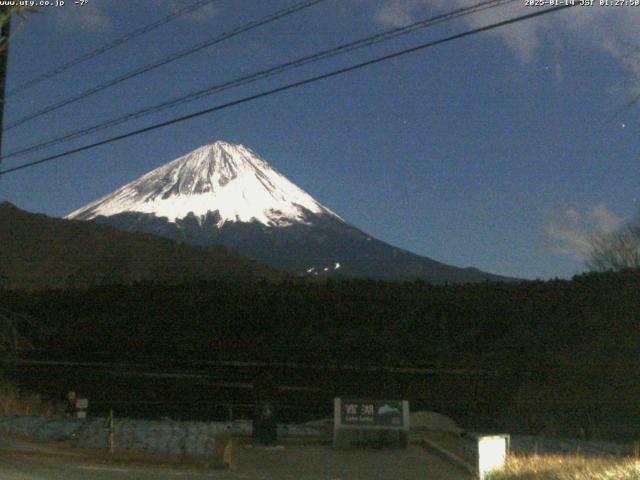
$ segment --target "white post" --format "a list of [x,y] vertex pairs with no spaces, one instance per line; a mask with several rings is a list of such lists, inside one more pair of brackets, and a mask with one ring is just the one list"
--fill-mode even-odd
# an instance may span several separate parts
[[478,458],[478,475],[480,480],[485,480],[489,473],[504,466],[509,447],[509,435],[489,435],[487,436],[480,436],[477,438]]

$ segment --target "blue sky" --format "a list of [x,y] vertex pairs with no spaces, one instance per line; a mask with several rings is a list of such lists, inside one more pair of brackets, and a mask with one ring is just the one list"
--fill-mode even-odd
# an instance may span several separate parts
[[[637,211],[640,177],[638,166],[640,107],[628,104],[640,94],[640,7],[578,7],[493,32],[478,35],[263,99],[0,178],[0,198],[27,210],[59,217],[161,165],[204,144],[220,139],[249,146],[302,188],[351,223],[382,240],[446,263],[526,278],[569,277],[584,270],[583,253],[589,234],[613,228]],[[320,5],[215,46],[4,133],[4,153],[155,103],[323,49],[476,2],[465,0],[327,0]],[[176,0],[91,0],[83,7],[68,0],[66,6],[45,8],[22,24],[12,39],[8,89],[189,3]],[[295,3],[289,0],[220,0],[196,13],[175,21],[6,101],[5,123],[168,54]],[[421,31],[384,44],[326,61],[160,113],[40,153],[4,161],[5,168],[143,126],[454,33],[536,9],[517,3]]]

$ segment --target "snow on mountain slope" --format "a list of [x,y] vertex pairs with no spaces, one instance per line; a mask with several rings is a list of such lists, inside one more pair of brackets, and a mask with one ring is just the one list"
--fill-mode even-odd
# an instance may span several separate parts
[[218,226],[231,222],[258,222],[267,226],[286,226],[296,223],[306,223],[305,211],[320,215],[326,215],[342,220],[336,214],[322,205],[286,178],[251,150],[243,146],[219,141],[201,147],[188,154],[144,175],[138,179],[95,201],[69,214],[66,218],[71,219],[89,220],[99,216],[109,217],[124,212],[135,212],[164,217],[173,223],[191,213],[198,217],[203,217],[209,212],[218,212],[220,216]]
[[508,280],[476,269],[462,269],[405,251],[374,238],[343,220],[288,180],[248,148],[220,141],[202,147],[149,173],[96,201],[69,214],[67,219],[92,220],[126,231],[147,233],[198,246],[224,245],[249,258],[277,269],[299,275],[373,278],[390,281],[410,281],[420,279],[434,283],[461,283],[491,280]]

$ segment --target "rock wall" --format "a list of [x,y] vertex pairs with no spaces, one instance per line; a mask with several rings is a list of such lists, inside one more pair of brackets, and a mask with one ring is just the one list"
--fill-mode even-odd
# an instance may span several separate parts
[[[208,455],[213,451],[216,435],[225,431],[229,431],[236,435],[251,435],[252,427],[250,421],[220,422],[199,422],[159,421],[124,419],[115,419],[115,444],[117,450],[133,450],[141,452],[183,454],[194,456]],[[29,416],[17,417],[0,418],[0,430],[12,434],[18,434],[44,441],[69,442],[80,448],[108,448],[108,420],[104,418],[92,419],[83,421],[61,417],[46,418]],[[312,427],[296,425],[278,425],[278,437],[294,436],[317,436],[321,434],[320,430]]]

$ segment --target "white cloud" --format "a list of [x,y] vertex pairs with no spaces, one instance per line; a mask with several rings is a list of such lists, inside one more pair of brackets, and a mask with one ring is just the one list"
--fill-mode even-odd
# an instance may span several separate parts
[[[187,21],[202,22],[209,20],[213,18],[218,15],[218,10],[213,3],[209,3],[195,10],[184,15],[182,19]],[[171,10],[175,12],[185,7],[184,2],[173,0],[171,3]]]
[[397,0],[385,2],[375,13],[375,17],[378,22],[385,26],[390,26],[395,28],[404,26],[416,21],[418,15],[422,9],[424,1],[419,0]]
[[[113,23],[113,11],[109,12],[109,8],[104,7],[107,5],[111,8],[115,8],[114,4],[107,4],[95,1],[91,1],[81,6],[75,5],[72,1],[63,8],[56,9],[59,13],[57,17],[58,24],[65,30],[74,31],[79,29],[88,33],[94,33],[103,32],[109,29]],[[189,22],[203,22],[209,20],[217,15],[218,11],[213,3],[209,3],[191,12],[184,14],[180,19]],[[154,8],[155,13],[153,18],[148,18],[142,15],[136,24],[143,25],[170,13],[175,12],[185,7],[185,1],[172,0],[171,2],[162,3],[160,8]]]
[[[386,27],[400,27],[429,16],[470,6],[478,2],[474,0],[385,0],[375,13],[376,21]],[[534,22],[524,22],[516,26],[506,26],[495,33],[505,39],[507,44],[518,56],[523,61],[531,60],[539,44],[539,39],[537,33],[539,26]],[[531,11],[521,6],[520,1],[512,4],[508,4],[499,8],[480,11],[464,18],[464,22],[474,28],[501,21]]]
[[[588,49],[596,47],[614,57],[626,68],[640,78],[640,51],[635,55],[628,55],[630,45],[638,45],[640,38],[640,8],[628,7],[609,8],[596,6],[583,8],[579,6],[562,11],[495,30],[492,34],[499,36],[514,53],[521,62],[532,61],[537,52],[546,45],[557,48],[560,44],[572,49]],[[384,0],[375,13],[375,20],[384,26],[402,26],[427,16],[474,5],[478,0]],[[533,12],[536,7],[527,7],[522,0],[495,8],[489,9],[464,17],[464,21],[467,25],[475,28]]]
[[65,30],[74,30],[79,29],[88,33],[95,33],[107,30],[111,25],[111,18],[102,7],[102,4],[98,2],[89,2],[83,5],[78,5],[72,4],[56,10],[60,12],[57,16],[58,24]]
[[623,219],[618,216],[602,204],[599,204],[582,210],[572,206],[560,208],[550,214],[545,226],[545,236],[549,251],[565,255],[575,260],[584,261],[590,252],[590,240],[595,236],[613,231],[622,225]]
[[608,233],[620,227],[624,220],[612,212],[602,203],[591,208],[590,214],[593,219],[594,224],[598,231],[602,233]]
[[218,10],[214,6],[213,4],[209,4],[204,7],[193,13],[189,16],[187,18],[198,21],[205,21],[210,19],[214,17],[218,14]]

